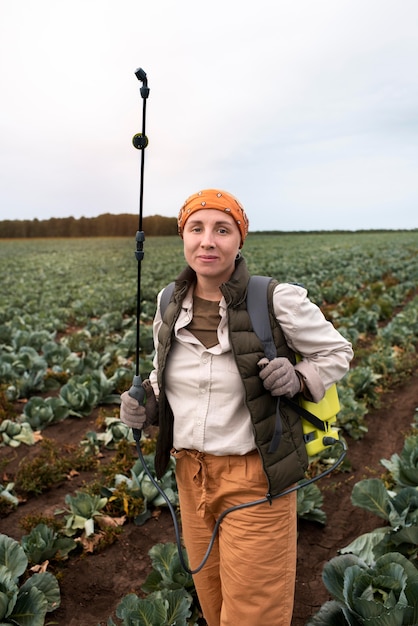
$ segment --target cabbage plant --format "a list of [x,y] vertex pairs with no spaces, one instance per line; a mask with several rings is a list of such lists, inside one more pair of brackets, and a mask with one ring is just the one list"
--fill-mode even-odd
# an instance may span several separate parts
[[4,376],[4,381],[10,383],[6,393],[7,397],[11,400],[16,400],[20,398],[24,398],[34,391],[42,391],[44,387],[45,376],[47,371],[47,362],[37,352],[32,346],[22,346],[17,353],[9,353],[2,356],[2,364],[1,369]]
[[57,580],[54,575],[48,572],[37,573],[27,578],[25,582],[20,586],[20,578],[26,572],[28,561],[26,554],[18,542],[4,534],[0,534],[0,623],[4,626],[10,625],[25,626],[44,626],[46,613],[54,610],[60,606],[60,592]]
[[21,443],[25,443],[27,445],[35,445],[35,435],[29,423],[23,422],[19,423],[5,418],[0,424],[0,446],[5,445],[12,447],[18,447]]
[[99,394],[99,404],[107,404],[120,403],[120,394],[114,394],[114,383],[113,378],[107,378],[102,368],[100,368],[90,373],[90,375],[96,384]]
[[[113,494],[119,485],[123,483],[129,495],[134,498],[142,498],[144,507],[143,512],[134,519],[134,523],[139,526],[144,524],[151,516],[151,512],[149,506],[156,507],[167,506],[167,502],[153,483],[142,465],[142,463],[138,458],[131,470],[131,476],[129,477],[123,474],[117,474],[114,479],[114,487],[103,487],[102,493],[111,499]],[[177,485],[175,477],[175,458],[171,457],[166,471],[160,480],[156,480],[153,455],[145,455],[144,460],[150,473],[164,492],[171,505],[178,506],[178,496]]]
[[[137,460],[131,471],[131,475],[138,481],[145,503],[149,503],[155,506],[165,506],[166,502],[144,469],[140,460]],[[177,485],[175,475],[175,461],[174,456],[170,458],[166,471],[159,481],[157,481],[160,487],[165,493],[168,499],[173,506],[178,506],[178,496]],[[144,460],[148,470],[156,481],[156,477],[154,463],[154,455],[144,455]]]
[[121,441],[127,441],[132,442],[134,441],[132,429],[124,424],[118,417],[105,417],[105,423],[106,429],[104,433],[100,433],[96,435],[97,442],[103,443],[106,447],[120,442]]
[[72,378],[61,388],[60,395],[67,405],[69,410],[69,415],[79,417],[88,416],[91,412],[93,408],[97,405],[100,394],[96,384],[90,376],[85,376],[77,375]]
[[107,498],[89,494],[82,492],[75,492],[75,495],[67,494],[65,498],[65,502],[68,506],[69,515],[66,516],[65,535],[70,536],[75,535],[80,530],[84,531],[87,537],[94,533],[94,521],[96,517],[102,515],[102,509],[107,505]]
[[107,378],[102,369],[98,369],[89,373],[74,376],[61,388],[60,395],[67,405],[69,409],[69,414],[78,417],[88,416],[91,412],[93,408],[99,404],[116,403],[120,403],[120,398],[119,394],[113,394],[114,385],[112,380]]
[[388,553],[378,558],[373,565],[369,566],[356,555],[343,555],[335,557],[325,564],[323,572],[324,584],[334,600],[325,604],[315,616],[308,622],[307,626],[341,626],[345,624],[351,626],[412,626],[418,624],[418,571],[412,563],[399,553]]
[[6,501],[10,504],[14,506],[18,506],[19,502],[18,498],[12,493],[14,488],[14,483],[10,482],[5,486],[0,483],[0,500],[2,499]]
[[21,540],[21,545],[30,563],[37,564],[41,564],[47,560],[60,559],[67,557],[69,552],[76,548],[77,544],[72,538],[60,536],[55,530],[40,522],[28,535],[23,536]]
[[42,353],[43,357],[48,363],[49,367],[53,367],[61,364],[68,358],[71,353],[70,349],[65,345],[52,340],[44,343],[42,347]]
[[47,426],[52,423],[60,421],[66,418],[69,412],[68,406],[62,398],[58,397],[49,397],[45,398],[34,396],[28,400],[24,408],[22,416],[24,421],[30,424],[31,428],[36,431],[42,430]]
[[0,356],[0,380],[4,383],[12,383],[15,379],[15,374],[13,368],[14,355],[9,353],[2,353]]

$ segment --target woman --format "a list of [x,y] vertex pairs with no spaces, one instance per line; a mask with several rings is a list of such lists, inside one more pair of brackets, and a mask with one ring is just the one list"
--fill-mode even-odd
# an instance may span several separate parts
[[[187,266],[176,281],[173,295],[162,320],[160,309],[160,293],[154,324],[155,360],[150,380],[158,401],[159,434],[156,453],[156,469],[159,476],[164,473],[170,454],[175,456],[183,536],[191,568],[196,569],[204,558],[217,518],[229,507],[269,496],[269,502],[235,511],[224,518],[207,564],[193,577],[204,616],[209,626],[255,626],[259,624],[290,626],[292,616],[296,566],[296,491],[277,498],[272,498],[304,476],[307,463],[299,416],[281,401],[282,434],[278,447],[270,448],[276,420],[275,412],[277,396],[291,398],[301,393],[315,402],[323,398],[326,388],[346,374],[353,354],[351,346],[334,328],[308,298],[304,287],[272,281],[269,296],[277,357],[265,365],[262,346],[252,328],[245,301],[249,273],[240,252],[248,232],[248,222],[244,209],[237,199],[227,192],[208,188],[188,198],[179,212],[178,225]],[[125,392],[122,396],[121,419],[131,427],[141,429],[146,419],[145,409]],[[295,364],[295,353],[299,353],[303,360]]]

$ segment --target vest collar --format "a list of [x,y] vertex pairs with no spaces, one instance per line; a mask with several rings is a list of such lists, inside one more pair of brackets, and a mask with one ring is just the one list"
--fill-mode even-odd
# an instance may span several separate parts
[[[245,299],[246,289],[250,276],[245,260],[241,257],[236,262],[235,269],[229,280],[220,286],[221,293],[224,296],[227,307],[235,307],[241,304]],[[176,287],[174,297],[175,302],[182,302],[189,288],[196,283],[196,272],[188,265],[179,275],[175,281]]]

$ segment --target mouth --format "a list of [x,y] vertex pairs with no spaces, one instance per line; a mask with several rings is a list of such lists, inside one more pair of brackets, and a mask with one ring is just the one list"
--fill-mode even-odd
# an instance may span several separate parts
[[215,255],[200,255],[196,258],[201,261],[204,262],[209,262],[217,260],[219,258]]

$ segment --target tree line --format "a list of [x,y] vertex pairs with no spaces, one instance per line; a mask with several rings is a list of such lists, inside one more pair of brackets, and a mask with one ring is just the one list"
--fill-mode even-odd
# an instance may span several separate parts
[[[8,220],[0,221],[0,238],[40,238],[49,237],[53,238],[62,237],[89,237],[128,236],[133,237],[139,228],[139,219],[137,215],[131,214],[103,214],[96,217],[88,218],[84,217],[78,218],[71,217],[63,218],[52,218],[44,220]],[[146,236],[171,236],[177,234],[177,221],[175,217],[166,217],[158,215],[143,217],[142,228]]]

